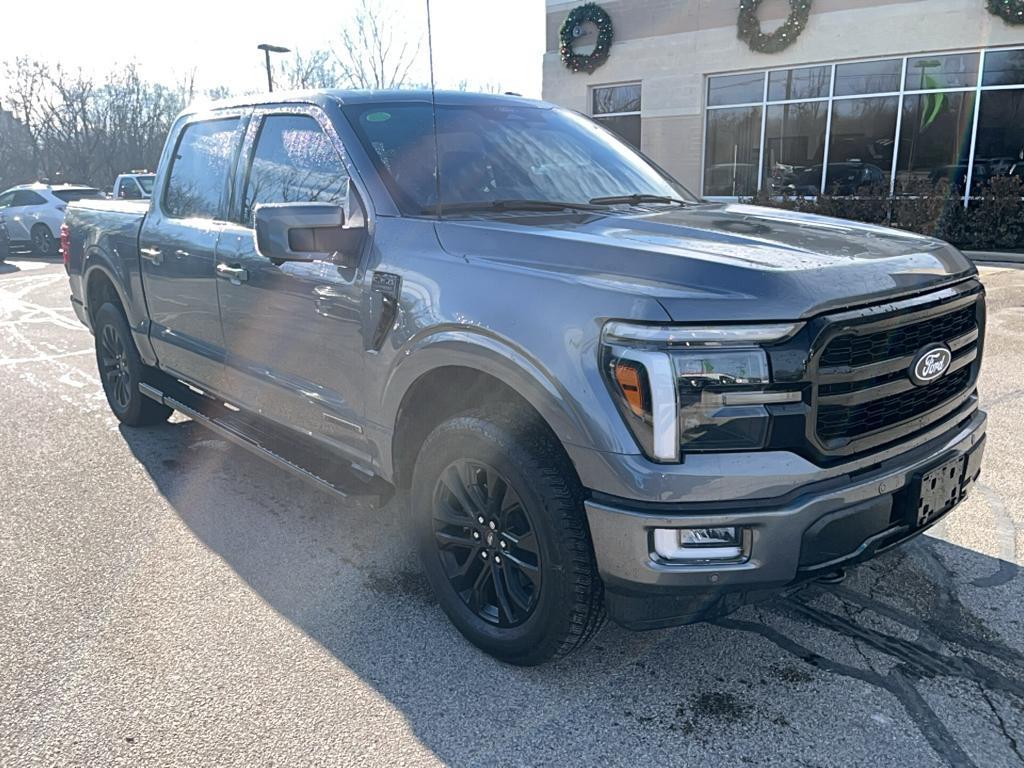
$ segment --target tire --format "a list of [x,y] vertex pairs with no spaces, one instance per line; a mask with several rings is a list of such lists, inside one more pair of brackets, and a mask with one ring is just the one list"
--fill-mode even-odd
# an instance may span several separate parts
[[127,321],[121,308],[109,302],[102,305],[96,313],[94,319],[96,358],[102,384],[109,406],[118,420],[128,426],[149,426],[165,422],[174,410],[147,397],[139,391],[139,383],[151,377],[152,369],[144,365],[134,344]]
[[57,250],[57,244],[52,232],[46,224],[38,223],[33,226],[31,230],[31,246],[33,254],[43,257],[50,257],[56,254]]
[[410,498],[414,533],[425,572],[441,606],[458,630],[473,644],[502,661],[521,666],[536,665],[562,657],[585,644],[604,622],[603,587],[597,570],[583,504],[583,494],[571,464],[546,426],[520,412],[482,410],[469,412],[442,423],[426,438],[415,464]]

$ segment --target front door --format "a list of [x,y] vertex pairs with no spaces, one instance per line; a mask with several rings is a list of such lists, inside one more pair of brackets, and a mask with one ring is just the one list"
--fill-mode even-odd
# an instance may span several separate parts
[[230,186],[244,129],[242,115],[233,114],[188,123],[183,127],[173,154],[164,160],[168,175],[166,185],[156,194],[139,239],[143,282],[151,322],[150,337],[160,365],[185,379],[221,393],[224,383],[224,341],[220,323],[215,268],[217,243],[225,222]]
[[325,117],[311,107],[309,111],[265,112],[253,117],[243,152],[249,163],[239,174],[238,222],[225,227],[218,246],[218,287],[231,397],[242,407],[337,446],[360,459],[367,459],[363,434],[363,346],[362,323],[363,302],[358,257],[346,263],[337,255],[333,260],[274,262],[256,253],[253,231],[253,211],[258,204],[289,202],[332,202],[346,207],[350,224],[364,225],[364,214],[355,192],[350,192],[350,177],[340,151],[340,145]]

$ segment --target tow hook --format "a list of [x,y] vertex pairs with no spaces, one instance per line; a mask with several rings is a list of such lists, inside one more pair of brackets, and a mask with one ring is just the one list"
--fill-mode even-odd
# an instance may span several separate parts
[[845,568],[839,568],[835,570],[817,577],[816,581],[821,584],[832,585],[838,584],[844,581],[846,577],[846,572]]

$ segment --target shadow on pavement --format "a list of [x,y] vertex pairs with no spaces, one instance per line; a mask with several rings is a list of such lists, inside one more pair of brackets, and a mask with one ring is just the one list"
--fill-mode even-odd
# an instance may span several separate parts
[[719,622],[637,635],[609,626],[587,648],[559,664],[520,670],[491,660],[461,639],[435,604],[405,534],[400,499],[380,509],[364,498],[338,501],[184,420],[151,430],[121,429],[133,452],[188,527],[267,602],[376,689],[404,714],[418,738],[444,762],[455,765],[622,764],[652,760],[673,763],[742,762],[792,764],[869,764],[882,748],[886,764],[1002,765],[1024,759],[1024,658],[1020,641],[1024,611],[1024,583],[1017,565],[926,536],[857,569],[838,587],[811,586],[787,598],[743,610]]

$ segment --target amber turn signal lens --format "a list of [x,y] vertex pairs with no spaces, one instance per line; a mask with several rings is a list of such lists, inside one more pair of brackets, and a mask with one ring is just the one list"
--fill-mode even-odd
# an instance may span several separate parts
[[631,411],[638,417],[642,418],[645,412],[643,390],[640,370],[636,365],[620,361],[615,364],[615,378]]

